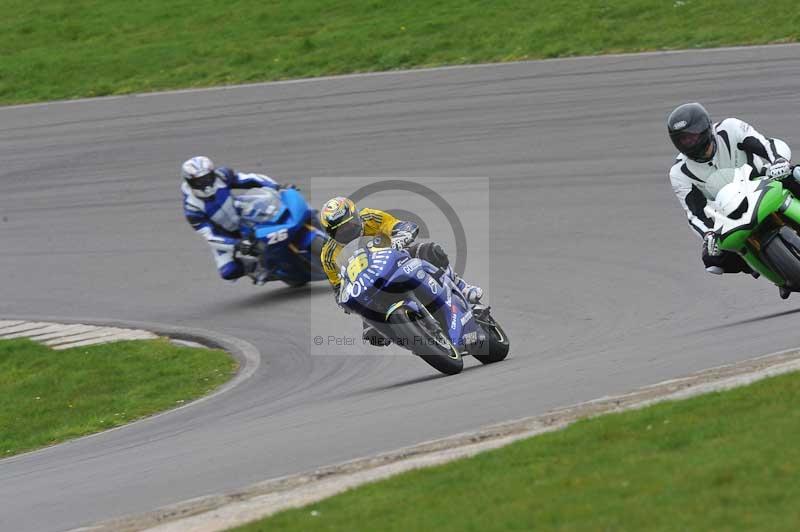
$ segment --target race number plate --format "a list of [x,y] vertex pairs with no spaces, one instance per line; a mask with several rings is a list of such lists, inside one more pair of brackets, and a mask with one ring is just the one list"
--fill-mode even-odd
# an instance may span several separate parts
[[347,268],[347,274],[349,279],[351,283],[356,281],[356,279],[360,273],[367,269],[369,265],[368,260],[366,253],[362,253],[352,258],[349,262]]

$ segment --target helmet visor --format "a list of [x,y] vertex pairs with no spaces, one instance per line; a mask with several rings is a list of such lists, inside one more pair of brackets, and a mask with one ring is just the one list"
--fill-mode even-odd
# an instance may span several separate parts
[[341,244],[346,244],[362,236],[362,223],[359,216],[355,215],[335,228],[331,230],[331,237]]
[[686,132],[678,136],[676,140],[680,147],[687,150],[691,150],[697,147],[700,142],[702,137],[702,133],[696,133]]
[[214,171],[205,175],[198,177],[187,179],[188,184],[192,189],[201,190],[201,191],[213,185],[216,178]]
[[[672,140],[677,149],[691,159],[701,162],[705,162],[710,160],[708,152],[712,141],[710,129],[706,129],[700,132],[683,131],[677,132],[671,135]],[[713,150],[710,155],[713,156]]]

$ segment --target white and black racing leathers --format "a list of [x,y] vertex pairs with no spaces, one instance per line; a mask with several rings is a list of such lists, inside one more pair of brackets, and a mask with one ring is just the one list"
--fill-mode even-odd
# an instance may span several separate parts
[[713,126],[716,149],[711,161],[704,163],[697,162],[679,154],[669,173],[672,187],[688,217],[689,224],[701,237],[707,232],[713,230],[713,222],[704,214],[704,208],[710,198],[706,188],[706,179],[718,169],[738,168],[748,163],[759,176],[763,176],[776,158],[781,157],[787,160],[791,160],[791,151],[783,140],[765,137],[744,121],[734,118],[727,118]]

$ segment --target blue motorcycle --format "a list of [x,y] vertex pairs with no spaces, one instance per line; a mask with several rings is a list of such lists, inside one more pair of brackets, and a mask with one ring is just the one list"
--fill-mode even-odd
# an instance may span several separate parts
[[411,351],[439,371],[452,376],[463,370],[463,356],[470,355],[485,364],[497,362],[506,358],[510,346],[508,337],[491,315],[489,307],[469,304],[446,272],[427,262],[410,256],[406,251],[391,248],[383,237],[364,237],[348,244],[338,256],[337,262],[342,278],[339,297],[340,302],[347,311],[356,313],[392,342]]
[[259,284],[273,280],[279,280],[291,286],[301,286],[311,281],[327,279],[320,262],[321,249],[329,237],[320,229],[316,210],[310,207],[300,192],[294,189],[275,190],[266,188],[250,189],[236,198],[236,206],[241,218],[240,231],[244,240],[249,242],[254,252],[236,257],[244,263],[250,277]]

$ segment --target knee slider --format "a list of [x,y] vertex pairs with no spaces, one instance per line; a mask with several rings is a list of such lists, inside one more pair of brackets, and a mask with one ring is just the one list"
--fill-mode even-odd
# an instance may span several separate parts
[[240,263],[232,261],[219,268],[219,273],[222,278],[226,280],[235,280],[241,277],[244,273],[242,265]]

